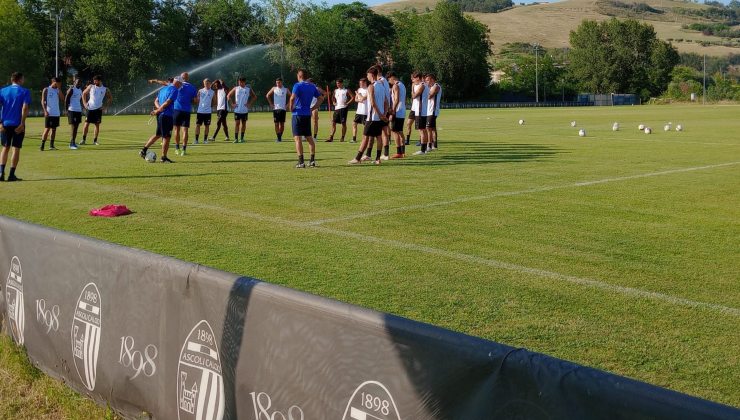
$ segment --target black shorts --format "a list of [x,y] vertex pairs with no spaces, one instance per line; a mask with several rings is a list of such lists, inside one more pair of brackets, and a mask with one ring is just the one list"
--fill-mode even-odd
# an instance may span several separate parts
[[25,131],[22,133],[15,133],[17,126],[4,126],[1,134],[0,135],[0,145],[3,147],[14,147],[19,149],[22,148],[22,144],[25,136]]
[[212,113],[197,113],[196,118],[196,125],[201,125],[210,126],[212,117]]
[[336,123],[342,124],[346,124],[348,112],[348,108],[343,108],[341,109],[335,110],[333,114],[333,122]]
[[71,125],[79,125],[82,121],[82,113],[77,111],[68,111],[67,115],[68,117],[68,123]]
[[92,110],[87,110],[86,121],[88,123],[96,124],[100,124],[102,121],[102,115],[103,113],[102,108],[98,108],[100,109]]
[[387,124],[383,121],[368,121],[365,126],[363,135],[370,137],[379,137],[382,133],[383,127]]
[[228,111],[226,110],[217,110],[217,117],[220,119],[224,119],[227,117],[228,113]]
[[188,128],[190,124],[191,114],[190,112],[181,111],[177,110],[173,110],[173,117],[174,126],[179,127],[184,127]]
[[45,118],[45,128],[49,128],[54,129],[58,127],[60,123],[60,117],[58,116],[48,116],[46,117]]
[[404,118],[399,118],[397,117],[393,119],[391,126],[391,131],[394,132],[402,132],[404,127]]
[[276,109],[277,110],[273,110],[273,122],[276,123],[284,123],[286,119],[286,110]]
[[409,113],[408,118],[408,120],[413,121],[415,121],[415,115],[416,117],[415,111],[411,110]]
[[415,119],[415,129],[419,130],[426,129],[427,127],[427,117],[425,116],[416,116]]
[[234,117],[235,121],[239,121],[246,122],[248,119],[248,113],[234,113]]
[[354,123],[361,124],[365,124],[367,119],[367,115],[359,114],[355,114],[354,121]]
[[303,136],[308,137],[312,136],[311,129],[311,116],[292,115],[292,131],[294,137],[298,137]]
[[172,116],[169,116],[161,114],[157,118],[157,126],[155,135],[160,136],[164,138],[170,138],[173,128],[174,124],[174,120]]
[[436,121],[437,117],[433,115],[429,116],[427,116],[427,122],[426,127],[430,129],[436,129]]

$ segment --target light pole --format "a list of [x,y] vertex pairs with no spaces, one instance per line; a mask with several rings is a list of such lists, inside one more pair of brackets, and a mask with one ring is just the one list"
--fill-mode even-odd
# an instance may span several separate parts
[[539,85],[538,64],[538,56],[539,44],[535,42],[534,47],[536,59],[536,103],[539,103]]
[[703,105],[706,104],[706,54],[704,54],[703,61]]
[[59,24],[62,17],[62,13],[63,9],[60,9],[55,16],[55,22],[56,26],[55,31],[55,77],[59,77]]

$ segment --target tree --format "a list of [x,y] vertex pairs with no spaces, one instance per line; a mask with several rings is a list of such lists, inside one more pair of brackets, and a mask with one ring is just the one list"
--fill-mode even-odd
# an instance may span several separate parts
[[280,65],[281,75],[282,76],[286,59],[285,44],[290,35],[290,28],[289,23],[297,16],[299,9],[296,0],[265,0],[265,6],[264,10],[265,24],[263,38],[271,44],[278,44],[278,48],[273,48],[267,51],[267,56],[271,61]]
[[195,0],[193,5],[195,37],[201,50],[206,57],[212,57],[214,52],[239,46],[256,44],[262,42],[262,38],[264,22],[260,9],[252,6],[246,0]]
[[10,79],[10,75],[17,70],[25,74],[27,87],[43,86],[43,79],[42,68],[37,65],[43,61],[41,38],[38,32],[16,1],[12,0],[0,0],[0,49],[3,53],[3,58],[0,62],[0,85],[5,85]]
[[570,33],[571,52],[569,69],[583,90],[594,93],[638,93],[645,99],[650,96],[657,96],[665,89],[670,77],[670,72],[679,61],[678,53],[672,46],[658,39],[652,26],[631,19],[623,20],[612,19],[604,22],[585,21],[574,31]]

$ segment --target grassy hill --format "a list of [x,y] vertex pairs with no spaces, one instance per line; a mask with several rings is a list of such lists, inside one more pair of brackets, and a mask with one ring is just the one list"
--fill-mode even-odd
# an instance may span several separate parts
[[[560,48],[569,46],[569,32],[573,30],[585,19],[601,21],[615,16],[622,18],[632,17],[646,22],[654,26],[658,36],[662,39],[671,41],[680,52],[691,52],[716,56],[723,56],[731,53],[740,54],[740,44],[736,43],[734,47],[718,45],[701,46],[701,42],[730,42],[726,39],[704,35],[700,32],[682,29],[682,25],[697,22],[708,22],[704,18],[677,13],[680,9],[702,10],[709,6],[680,1],[664,0],[638,0],[654,10],[636,10],[632,7],[635,3],[630,0],[620,2],[609,0],[567,0],[561,2],[520,6],[498,13],[469,13],[490,28],[495,51],[499,51],[505,44],[514,42],[537,43],[549,48]],[[390,13],[394,11],[414,9],[421,11],[434,7],[436,0],[403,0],[377,6],[373,8],[380,13]]]

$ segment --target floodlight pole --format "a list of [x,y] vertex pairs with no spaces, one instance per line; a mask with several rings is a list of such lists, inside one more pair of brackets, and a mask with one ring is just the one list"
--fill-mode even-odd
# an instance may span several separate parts
[[703,61],[703,105],[706,104],[706,54],[704,54]]
[[538,65],[538,54],[539,44],[535,43],[534,45],[536,58],[536,103],[539,103],[539,86]]
[[56,24],[55,37],[55,77],[59,77],[59,65],[58,67],[59,61],[59,27],[60,13],[62,12],[58,12],[55,17]]

